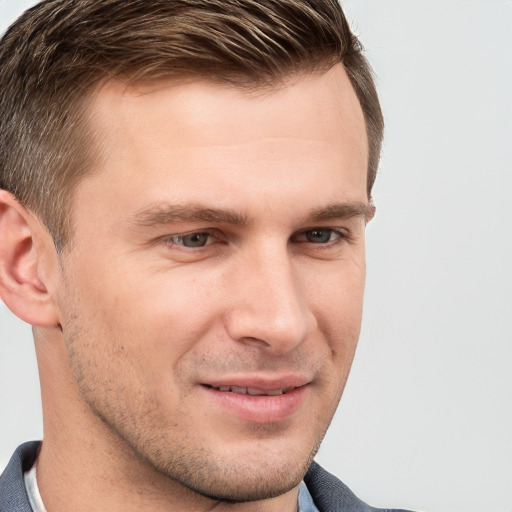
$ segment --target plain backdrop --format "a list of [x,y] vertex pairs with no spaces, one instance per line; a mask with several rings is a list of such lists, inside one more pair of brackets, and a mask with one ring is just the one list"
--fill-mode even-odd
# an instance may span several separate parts
[[[512,512],[512,41],[512,1],[501,0],[346,0],[343,4],[356,32],[360,35],[375,70],[387,125],[383,159],[375,190],[377,215],[368,228],[368,273],[362,334],[352,373],[338,411],[317,459],[370,504],[437,512]],[[43,436],[37,372],[30,331],[0,304],[0,469],[20,442]],[[33,1],[0,0],[0,31]]]

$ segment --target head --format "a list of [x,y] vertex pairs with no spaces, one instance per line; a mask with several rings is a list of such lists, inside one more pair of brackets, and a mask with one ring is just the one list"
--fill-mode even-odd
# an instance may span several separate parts
[[8,30],[0,46],[0,136],[0,229],[4,234],[0,276],[2,298],[18,315],[35,325],[42,376],[45,427],[60,410],[74,411],[63,423],[78,436],[92,430],[107,445],[175,484],[205,497],[238,501],[262,499],[285,494],[298,484],[315,454],[342,393],[359,334],[364,280],[364,225],[372,213],[371,196],[382,140],[382,118],[370,69],[336,1],[263,0],[229,1],[56,0],[42,2],[26,13]]

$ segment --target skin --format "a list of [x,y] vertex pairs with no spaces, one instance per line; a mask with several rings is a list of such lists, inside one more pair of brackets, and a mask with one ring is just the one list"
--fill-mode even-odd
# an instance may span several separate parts
[[[0,273],[2,298],[16,314],[36,326],[35,335],[43,398],[44,440],[38,462],[38,483],[48,512],[63,510],[296,511],[298,486],[321,441],[341,397],[359,335],[365,274],[364,228],[372,212],[366,193],[367,141],[362,111],[346,74],[340,64],[324,74],[291,79],[279,89],[249,93],[208,83],[171,84],[163,83],[134,87],[109,82],[97,93],[90,115],[102,149],[100,169],[79,183],[73,202],[73,236],[68,248],[58,256],[42,223],[7,193],[0,191],[0,231],[4,231]],[[268,391],[282,387],[294,388],[285,395],[254,397],[210,388],[243,384]]]

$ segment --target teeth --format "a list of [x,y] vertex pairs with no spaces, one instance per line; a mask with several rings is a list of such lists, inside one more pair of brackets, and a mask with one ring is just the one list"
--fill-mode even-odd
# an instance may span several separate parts
[[253,388],[247,388],[247,393],[250,395],[256,396],[259,395],[265,395],[266,393],[262,390],[257,389]]
[[276,395],[280,395],[284,393],[282,389],[277,389],[279,390],[272,390],[267,392],[268,395],[272,395],[272,396]]
[[260,389],[247,387],[229,386],[220,386],[214,389],[224,392],[231,392],[239,394],[248,394],[252,396],[260,396],[264,395],[271,396],[275,396],[284,394],[294,388],[278,389],[266,391]]

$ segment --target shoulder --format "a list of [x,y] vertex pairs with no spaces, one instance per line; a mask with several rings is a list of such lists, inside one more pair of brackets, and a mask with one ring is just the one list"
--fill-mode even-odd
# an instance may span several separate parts
[[35,441],[21,445],[13,454],[8,465],[0,476],[0,512],[31,512],[31,509],[25,487],[23,478],[24,472],[31,467],[37,456],[40,443]]
[[408,512],[403,510],[379,509],[369,506],[359,499],[346,485],[333,475],[329,473],[316,463],[313,462],[304,479],[306,484],[315,504],[321,512]]

